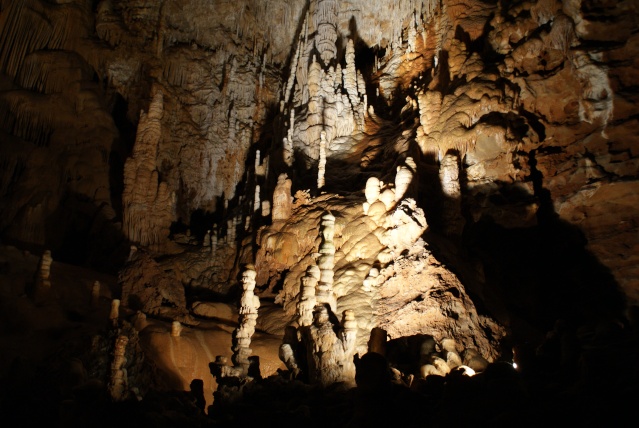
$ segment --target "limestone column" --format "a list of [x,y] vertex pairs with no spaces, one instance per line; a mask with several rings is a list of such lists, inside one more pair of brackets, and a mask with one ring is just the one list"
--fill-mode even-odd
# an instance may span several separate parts
[[321,274],[319,267],[316,265],[311,265],[307,270],[305,276],[301,278],[302,286],[297,307],[298,324],[302,327],[311,325],[313,321],[313,310],[317,302],[316,297],[316,288],[320,278]]
[[242,280],[243,293],[240,301],[239,316],[239,326],[234,333],[233,355],[232,360],[235,366],[239,366],[243,375],[248,374],[249,362],[249,358],[252,353],[250,346],[252,335],[254,334],[260,303],[259,298],[254,293],[256,273],[255,269],[253,265],[247,265],[242,275]]

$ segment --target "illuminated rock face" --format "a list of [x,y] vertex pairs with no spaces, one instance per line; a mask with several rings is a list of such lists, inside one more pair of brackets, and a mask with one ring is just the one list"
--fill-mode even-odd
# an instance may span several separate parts
[[124,166],[123,214],[124,218],[123,227],[125,233],[130,241],[147,246],[158,246],[164,243],[169,234],[169,228],[174,218],[174,205],[173,196],[168,189],[167,183],[160,180],[156,165],[157,155],[162,133],[161,128],[161,121],[163,114],[163,94],[159,90],[153,97],[147,113],[142,112],[136,136],[132,157],[127,160]]
[[[0,127],[3,139],[0,173],[0,229],[1,237],[54,249],[83,248],[75,242],[105,242],[105,258],[118,246],[119,235],[161,256],[161,264],[142,252],[121,271],[124,307],[139,306],[152,317],[187,320],[186,288],[226,293],[237,286],[241,265],[255,263],[255,292],[276,300],[283,322],[299,322],[320,350],[308,361],[322,385],[350,375],[330,373],[336,363],[365,352],[371,329],[381,326],[394,338],[426,333],[439,341],[450,338],[464,348],[477,348],[483,359],[494,359],[504,330],[488,316],[479,314],[469,294],[485,300],[482,306],[506,323],[519,315],[537,320],[541,286],[560,290],[565,302],[621,287],[630,302],[639,303],[639,203],[636,89],[639,79],[631,60],[639,53],[635,4],[629,0],[595,9],[586,2],[374,1],[277,1],[239,0],[235,2],[102,0],[93,9],[68,2],[8,0],[0,12]],[[311,316],[318,301],[344,317],[344,338]],[[182,242],[170,236],[172,225],[203,229]],[[291,368],[301,364],[291,345],[281,351]],[[210,230],[211,246],[202,252],[198,241]],[[426,370],[435,372],[445,367],[434,358]],[[540,253],[577,255],[557,261]],[[55,231],[58,219],[64,219],[65,233]],[[599,262],[604,274],[588,275]],[[562,314],[559,306],[550,311],[552,318]]]

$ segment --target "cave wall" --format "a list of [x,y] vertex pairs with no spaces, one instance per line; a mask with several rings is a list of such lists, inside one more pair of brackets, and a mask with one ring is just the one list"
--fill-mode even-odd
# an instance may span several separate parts
[[[638,173],[636,87],[637,14],[635,2],[524,1],[518,2],[474,1],[324,2],[250,1],[220,2],[136,1],[65,2],[3,0],[0,11],[0,110],[2,144],[0,229],[3,239],[51,249],[71,261],[103,260],[129,240],[148,245],[139,230],[149,229],[147,216],[137,216],[138,232],[128,232],[123,199],[125,162],[135,156],[136,139],[123,123],[135,128],[152,109],[151,100],[161,91],[163,111],[155,156],[151,156],[149,179],[164,190],[149,197],[164,210],[157,242],[167,242],[171,222],[188,223],[196,210],[214,214],[223,235],[232,227],[242,231],[246,215],[251,216],[256,183],[262,183],[262,200],[269,199],[283,165],[281,140],[287,133],[291,101],[298,113],[306,108],[303,76],[319,49],[310,46],[305,64],[294,64],[299,40],[320,32],[316,10],[335,10],[335,65],[342,62],[350,38],[354,39],[355,64],[365,80],[358,97],[374,110],[362,127],[354,126],[341,150],[329,151],[327,186],[337,186],[341,172],[333,168],[348,150],[360,156],[366,143],[370,162],[361,164],[350,191],[361,191],[366,177],[377,172],[393,180],[396,157],[416,156],[425,182],[448,153],[458,156],[460,189],[448,195],[438,179],[420,188],[430,225],[451,235],[463,235],[464,242],[485,264],[484,282],[519,282],[524,274],[508,271],[503,254],[532,246],[529,264],[549,262],[533,255],[566,241],[565,252],[583,248],[601,267],[600,282],[621,287],[632,303],[639,299],[637,177]],[[388,159],[379,160],[389,152],[375,151],[374,139],[360,138],[363,133],[384,140],[383,131],[396,126],[407,132]],[[309,154],[311,168],[298,169],[294,191],[313,181],[318,153]],[[256,149],[260,150],[267,177],[258,178],[254,168]],[[537,242],[521,231],[546,230],[547,242]],[[580,266],[567,260],[568,269],[554,281],[567,281]],[[462,226],[445,224],[451,213],[463,217]],[[501,239],[492,254],[484,243],[492,237]],[[297,148],[301,148],[300,128],[295,131]],[[292,76],[293,86],[291,98],[285,98]],[[569,290],[578,294],[580,279]]]

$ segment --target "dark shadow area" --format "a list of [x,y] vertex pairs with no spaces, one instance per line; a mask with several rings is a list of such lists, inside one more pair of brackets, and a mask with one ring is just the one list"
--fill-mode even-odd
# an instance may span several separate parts
[[116,92],[114,98],[112,112],[113,121],[119,132],[119,137],[114,140],[111,147],[111,151],[109,155],[109,182],[110,188],[111,204],[116,213],[118,218],[122,219],[122,195],[124,188],[124,165],[126,160],[131,154],[135,142],[136,132],[136,125],[129,120],[128,113],[129,108],[128,103],[120,94]]
[[[496,182],[490,185],[467,188],[464,168],[459,169],[463,197],[460,208],[466,222],[462,237],[446,236],[446,224],[451,215],[447,210],[459,205],[459,201],[452,201],[443,194],[438,175],[438,161],[430,157],[430,169],[420,168],[420,204],[425,210],[429,225],[425,238],[434,255],[458,275],[480,313],[490,314],[508,327],[514,341],[537,341],[559,319],[565,319],[571,326],[591,325],[604,320],[621,319],[625,304],[625,300],[611,272],[586,248],[587,242],[584,235],[578,228],[563,220],[555,213],[549,191],[543,187],[543,176],[535,167],[534,151],[528,162],[532,168],[533,195],[525,187]],[[529,220],[524,217],[529,206],[536,203],[539,207],[536,216]]]
[[195,237],[198,242],[202,242],[206,234],[212,230],[215,218],[214,214],[205,211],[201,209],[197,209],[191,213],[191,216],[189,224],[190,226],[191,236]]
[[67,192],[61,199],[57,210],[47,217],[45,222],[46,238],[46,245],[52,252],[53,260],[76,265],[90,267],[103,272],[115,274],[124,263],[129,253],[129,244],[114,219],[105,217],[104,206],[97,206],[86,196],[72,192]]
[[405,373],[419,374],[420,363],[422,362],[422,356],[426,356],[435,351],[435,341],[432,336],[424,334],[418,334],[411,336],[406,336],[388,341],[386,345],[386,351],[388,360],[392,366]]

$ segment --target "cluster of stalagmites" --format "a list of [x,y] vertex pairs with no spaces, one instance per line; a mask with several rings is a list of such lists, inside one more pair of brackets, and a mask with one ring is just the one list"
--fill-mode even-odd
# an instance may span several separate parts
[[301,280],[301,288],[297,307],[295,323],[287,327],[283,343],[280,348],[280,357],[294,377],[304,376],[311,382],[326,386],[336,382],[352,382],[354,378],[353,358],[356,348],[357,324],[353,310],[343,310],[341,323],[334,324],[337,301],[333,289],[335,247],[333,241],[335,218],[332,214],[328,213],[322,217],[320,230],[322,238],[316,265],[310,265]]

